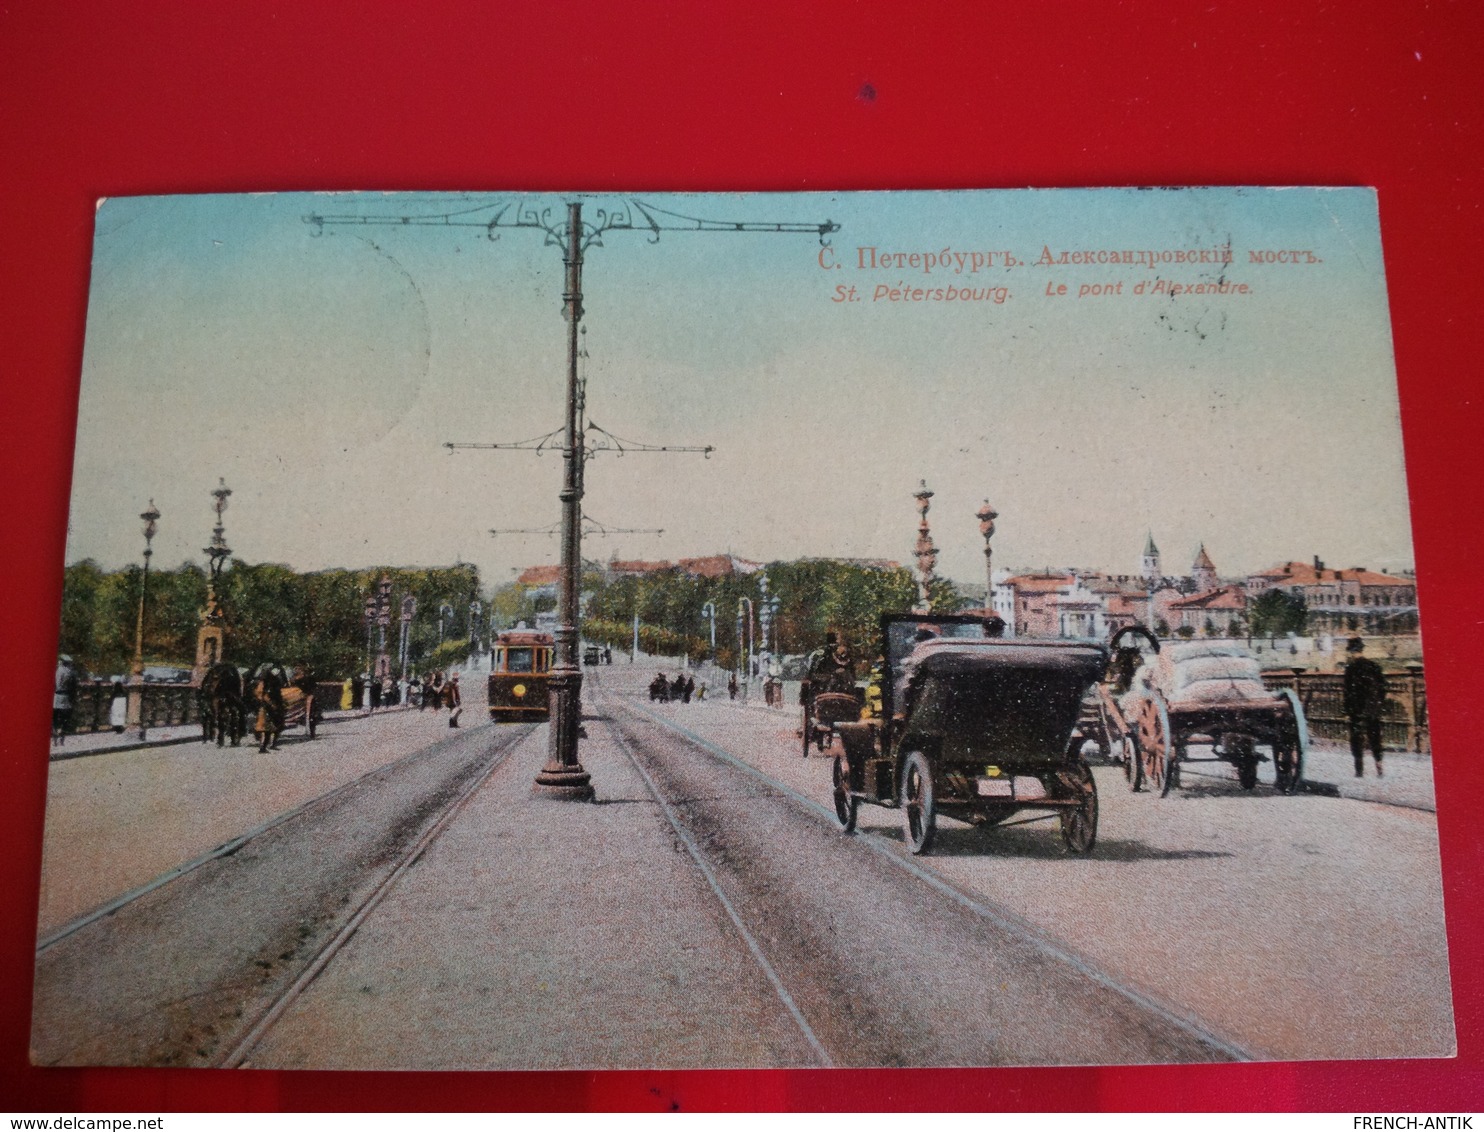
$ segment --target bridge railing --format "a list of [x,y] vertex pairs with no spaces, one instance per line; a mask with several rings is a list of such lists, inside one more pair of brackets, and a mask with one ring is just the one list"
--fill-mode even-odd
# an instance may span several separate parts
[[[1343,701],[1343,673],[1323,673],[1294,668],[1268,670],[1263,673],[1264,683],[1270,688],[1295,688],[1305,710],[1311,737],[1339,743],[1348,743],[1349,731]],[[1426,694],[1422,665],[1408,665],[1404,672],[1386,674],[1387,702],[1382,722],[1382,743],[1387,749],[1425,754],[1431,753]]]

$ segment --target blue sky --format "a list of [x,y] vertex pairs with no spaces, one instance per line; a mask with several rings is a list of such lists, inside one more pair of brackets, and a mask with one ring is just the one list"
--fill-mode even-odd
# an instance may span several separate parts
[[[932,517],[942,573],[978,581],[984,559],[972,512],[987,495],[1000,512],[997,565],[1081,565],[1132,572],[1151,529],[1170,567],[1184,567],[1202,542],[1225,574],[1318,554],[1331,565],[1410,566],[1411,548],[1376,200],[1369,190],[1210,190],[638,196],[662,209],[722,220],[836,221],[829,258],[815,235],[613,231],[587,253],[584,278],[589,413],[601,425],[634,441],[716,445],[714,456],[600,456],[589,463],[587,513],[612,527],[664,527],[667,534],[590,540],[589,557],[673,557],[729,550],[763,560],[830,554],[909,559],[919,479],[937,491]],[[556,520],[560,459],[512,452],[445,452],[442,441],[520,439],[561,424],[565,355],[561,253],[536,230],[406,226],[307,226],[305,214],[489,216],[511,194],[357,194],[120,198],[98,209],[68,555],[114,565],[138,559],[138,514],[152,497],[162,512],[156,563],[199,557],[212,525],[209,493],[222,476],[233,489],[227,537],[240,556],[299,566],[475,562],[496,582],[516,567],[555,559],[555,539],[488,536],[488,527],[541,527]],[[1232,265],[1037,266],[1042,249],[1212,249],[1231,242]],[[1022,264],[974,274],[857,268],[859,247],[906,252],[1009,250]],[[874,287],[1007,287],[1004,303],[871,302]],[[1210,283],[1219,278],[1249,286],[1249,295],[1133,294],[1138,282]],[[1254,249],[1313,250],[1317,263],[1251,263]],[[1077,298],[1081,286],[1123,281],[1122,294]],[[566,197],[547,195],[520,201],[562,214]],[[587,218],[625,198],[584,197]],[[839,285],[856,286],[863,302],[833,303]]]

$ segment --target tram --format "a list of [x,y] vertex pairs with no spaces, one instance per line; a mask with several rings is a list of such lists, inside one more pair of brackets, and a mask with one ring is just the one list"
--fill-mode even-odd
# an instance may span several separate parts
[[553,652],[552,634],[519,627],[498,633],[492,651],[492,666],[488,681],[488,711],[493,722],[548,719],[548,681]]

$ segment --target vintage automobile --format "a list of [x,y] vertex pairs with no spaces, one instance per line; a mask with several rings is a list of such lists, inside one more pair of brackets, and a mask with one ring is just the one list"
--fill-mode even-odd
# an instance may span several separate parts
[[918,855],[932,848],[938,814],[980,825],[995,825],[1022,810],[1042,810],[1057,817],[1066,847],[1077,854],[1091,851],[1097,837],[1097,792],[1091,769],[1081,754],[1082,738],[1074,735],[1084,693],[1105,672],[1109,651],[1098,643],[1001,639],[1003,621],[994,616],[913,614],[883,617],[879,715],[834,725],[842,743],[833,763],[833,800],[842,830],[853,831],[860,802],[901,809],[908,849]]
[[[1258,749],[1266,745],[1275,768],[1274,787],[1281,793],[1292,793],[1300,787],[1309,738],[1303,707],[1293,689],[1270,690],[1264,685],[1256,659],[1240,644],[1221,642],[1154,643],[1154,654],[1140,666],[1119,702],[1126,723],[1134,736],[1138,759],[1131,773],[1131,787],[1138,789],[1143,779],[1162,796],[1179,784],[1181,763],[1223,761],[1234,765],[1239,786],[1248,791],[1257,786],[1259,765],[1268,758]],[[1191,747],[1204,748],[1208,755],[1192,755]]]

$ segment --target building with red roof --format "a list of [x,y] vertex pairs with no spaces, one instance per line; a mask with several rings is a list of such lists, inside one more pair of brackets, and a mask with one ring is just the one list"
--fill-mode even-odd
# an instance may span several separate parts
[[1248,576],[1244,586],[1249,602],[1272,589],[1302,596],[1309,612],[1309,631],[1324,633],[1366,633],[1388,635],[1418,632],[1418,611],[1415,579],[1409,576],[1394,576],[1358,567],[1330,569],[1316,556],[1311,563],[1291,561]]

